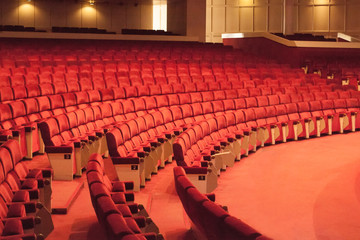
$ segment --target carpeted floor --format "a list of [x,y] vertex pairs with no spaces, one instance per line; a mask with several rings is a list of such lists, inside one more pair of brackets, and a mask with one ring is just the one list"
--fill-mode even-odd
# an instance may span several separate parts
[[[217,203],[228,206],[230,214],[240,218],[263,234],[277,240],[287,239],[298,240],[355,240],[360,238],[360,133],[350,133],[276,145],[264,148],[237,163],[226,171],[221,173],[218,187],[215,191]],[[172,168],[177,164],[173,163],[168,165],[152,178],[140,192],[135,194],[136,202],[144,205],[167,240],[191,240],[196,239],[190,228],[190,224],[183,210],[175,191]],[[85,239],[105,239],[105,235],[97,222],[91,203],[86,183],[67,215],[53,215],[55,230],[47,239],[53,240],[62,239],[80,240]],[[65,191],[60,183],[55,191]]]

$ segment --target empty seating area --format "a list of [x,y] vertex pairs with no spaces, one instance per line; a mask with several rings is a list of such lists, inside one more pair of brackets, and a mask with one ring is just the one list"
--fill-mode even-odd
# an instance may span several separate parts
[[133,182],[125,182],[119,181],[111,182],[105,173],[103,160],[101,155],[97,154],[94,154],[90,156],[87,166],[87,179],[89,187],[91,200],[99,222],[103,227],[105,229],[109,239],[140,239],[159,240],[164,238],[159,234],[159,230],[149,217],[143,206],[134,203],[134,195],[131,191],[133,190]]
[[[307,75],[304,70],[257,55],[252,55],[236,49],[217,44],[175,42],[105,41],[30,40],[26,42],[2,39],[0,47],[0,140],[3,144],[0,151],[8,151],[11,165],[1,158],[8,195],[4,196],[4,218],[8,218],[14,193],[9,190],[29,192],[28,199],[20,201],[25,208],[27,202],[37,202],[51,210],[51,180],[72,180],[86,172],[90,196],[98,221],[106,231],[109,239],[163,239],[159,230],[149,217],[143,206],[134,203],[134,192],[139,192],[158,171],[174,160],[181,168],[174,168],[176,190],[188,215],[209,239],[217,239],[224,234],[230,239],[266,239],[250,227],[233,217],[216,204],[208,200],[203,194],[212,192],[217,187],[217,178],[222,172],[261,147],[316,137],[360,130],[360,118],[357,113],[360,105],[360,95],[355,87],[343,86],[339,78],[328,78],[312,72]],[[22,162],[40,154],[46,154],[53,171],[28,170]],[[112,182],[105,172],[104,161],[109,157],[118,180]],[[20,230],[14,233],[19,235],[28,233]],[[6,222],[3,227],[3,234],[7,234]],[[10,152],[14,144],[17,150]],[[34,231],[34,235],[46,234]],[[27,216],[23,210],[21,217]]]
[[0,159],[1,163],[0,167],[1,181],[0,189],[1,215],[1,239],[43,239],[49,235],[53,229],[51,217],[48,209],[51,209],[51,169],[28,169],[22,157],[18,142],[14,140],[10,140],[0,146]]

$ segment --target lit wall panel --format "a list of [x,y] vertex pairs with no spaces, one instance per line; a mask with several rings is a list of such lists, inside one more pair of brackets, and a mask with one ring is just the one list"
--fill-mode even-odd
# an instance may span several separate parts
[[225,6],[219,6],[221,7],[215,6],[214,6],[212,10],[212,31],[215,33],[221,33],[225,32]]
[[312,6],[308,6],[304,5],[306,6],[299,6],[298,13],[298,30],[301,31],[312,31],[313,29],[313,8]]
[[228,32],[238,32],[239,30],[239,8],[235,6],[230,6],[226,7],[226,13],[225,11],[226,16],[225,25],[225,31]]
[[325,6],[322,5],[318,6],[314,6],[314,21],[313,19],[314,26],[314,30],[317,31],[321,31],[325,32],[329,30],[329,6]]
[[19,3],[19,25],[24,25],[25,27],[29,27],[34,26],[35,21],[35,13],[34,2],[29,2],[22,0],[20,0]]
[[92,6],[87,3],[83,3],[81,6],[81,26],[83,27],[92,28],[96,28],[97,26],[97,5],[94,5]]
[[273,32],[282,32],[282,19],[283,13],[282,15],[283,8],[281,4],[276,4],[278,5],[273,5],[269,6],[269,15],[268,19],[269,19],[268,31]]
[[253,30],[253,8],[251,7],[242,7],[241,9],[240,7],[239,18],[240,32],[252,32]]
[[[254,31],[257,32],[263,32],[267,31],[267,22],[268,18],[267,13],[267,8],[265,7],[255,7],[254,10]],[[260,0],[259,1],[260,3]]]

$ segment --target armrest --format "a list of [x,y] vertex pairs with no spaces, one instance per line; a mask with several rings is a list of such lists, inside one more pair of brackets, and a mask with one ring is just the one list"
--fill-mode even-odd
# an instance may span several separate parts
[[6,226],[7,221],[10,220],[20,220],[24,229],[31,229],[35,227],[35,224],[37,224],[41,223],[41,221],[40,217],[36,217],[28,216],[30,217],[26,217],[10,218],[5,218],[1,219],[5,224]]
[[[39,189],[22,189],[23,191],[27,191],[29,193],[30,199],[39,199],[39,194],[40,196],[39,191]],[[16,194],[16,191],[13,191],[14,194]]]
[[135,199],[134,193],[130,192],[126,192],[124,193],[125,195],[126,201],[129,202],[133,202]]
[[140,162],[140,158],[138,157],[113,157],[111,158],[114,165],[115,164],[139,164]]
[[4,142],[7,141],[12,138],[12,135],[9,134],[9,135],[1,133],[0,136],[0,141]]
[[210,194],[205,194],[205,195],[210,201],[215,202],[215,194],[213,193],[208,193]]
[[146,218],[143,216],[134,216],[132,217],[140,228],[142,228],[146,226]]
[[73,147],[71,146],[46,146],[45,148],[45,152],[48,153],[66,153],[70,154],[73,153]]
[[33,175],[39,170],[41,171],[43,179],[44,178],[51,178],[53,174],[53,169],[49,168],[42,168],[40,169],[31,169],[28,174],[27,177],[28,178],[34,178]]
[[183,167],[187,175],[188,174],[207,174],[208,172],[208,168],[206,167]]

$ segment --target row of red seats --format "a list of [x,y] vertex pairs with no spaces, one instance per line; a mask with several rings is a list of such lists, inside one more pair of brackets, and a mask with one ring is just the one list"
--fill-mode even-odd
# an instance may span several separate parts
[[[206,84],[211,85],[211,89],[229,89],[234,85],[233,89],[244,88],[264,88],[268,87],[275,88],[279,88],[275,91],[286,93],[286,88],[294,86],[296,87],[313,88],[317,91],[317,88],[312,86],[320,86],[329,87],[326,80],[305,83],[305,81],[298,79],[290,79],[289,81],[281,82],[278,80],[270,80],[228,81],[225,79],[219,79],[219,81],[202,82],[204,81],[179,83],[177,82],[169,83],[165,77],[164,79],[156,79],[159,81],[165,80],[161,84],[157,83],[158,87],[154,86],[153,83],[144,84],[143,80],[139,79],[139,82],[135,81],[132,81],[133,86],[130,86],[130,81],[124,82],[119,82],[115,79],[109,79],[105,81],[101,80],[92,81],[88,79],[83,81],[58,82],[54,83],[47,83],[35,85],[19,86],[12,87],[4,86],[0,89],[0,98],[1,102],[5,102],[20,99],[66,93],[83,91],[108,89],[109,92],[113,88],[117,89],[119,88],[132,89],[128,87],[136,87],[139,89],[137,95],[140,96],[147,96],[151,94],[152,88],[156,91],[161,87],[161,92],[168,93],[177,93],[186,92],[186,88],[192,88],[191,84],[202,85]],[[341,85],[337,85],[337,88],[341,88]]]
[[[193,61],[131,61],[130,62],[122,61],[96,62],[59,61],[47,66],[34,66],[4,67],[0,68],[0,76],[32,75],[36,75],[48,73],[50,74],[65,73],[80,73],[103,72],[153,72],[154,74],[168,72],[188,72],[202,73],[202,75],[215,74],[215,75],[229,73],[242,73],[257,74],[255,73],[268,74],[272,73],[281,74],[289,74],[295,76],[303,76],[305,72],[301,69],[291,68],[286,65],[280,65],[273,67],[270,65],[266,67],[257,68],[248,67],[240,62],[223,62],[203,61],[199,62]],[[30,64],[36,65],[35,61]]]
[[163,238],[156,226],[149,217],[142,205],[134,204],[134,196],[132,192],[129,192],[133,184],[130,182],[115,181],[111,182],[105,173],[103,160],[101,155],[97,154],[91,155],[87,164],[87,179],[89,187],[91,200],[99,222],[106,231],[108,239],[120,240],[133,239],[161,240]]
[[[287,87],[295,86],[297,87],[304,86],[304,89],[313,85],[326,85],[327,81],[322,79],[320,80],[308,80],[305,82],[300,79],[291,79],[288,81],[281,82],[280,80],[252,80],[242,81],[236,80],[227,81],[227,79],[217,79],[221,81],[204,82],[203,79],[198,79],[199,81],[194,82],[191,78],[184,80],[187,82],[182,83],[174,82],[169,84],[168,79],[164,78],[158,78],[157,81],[159,81],[157,85],[150,84],[144,85],[143,79],[138,79],[140,82],[134,81],[131,84],[138,89],[135,96],[142,96],[173,93],[177,93],[193,91],[198,91],[223,89],[254,88],[254,87],[263,88],[268,86],[273,87],[278,87],[281,92],[285,93]],[[114,77],[103,80],[99,79],[95,80],[87,79],[80,81],[62,81],[54,83],[47,82],[40,84],[36,84],[11,87],[7,86],[6,81],[3,81],[0,91],[0,99],[2,102],[26,98],[71,92],[106,89],[115,88],[124,87],[126,90],[131,88],[129,79],[126,77],[122,80]],[[132,95],[125,97],[134,97]],[[330,86],[322,86],[329,88]]]
[[[216,84],[202,83],[190,84],[178,84],[155,86],[145,86],[118,88],[69,93],[30,98],[21,100],[9,101],[9,103],[0,105],[2,112],[0,116],[1,125],[3,129],[13,129],[21,126],[27,124],[28,128],[17,129],[25,135],[24,131],[36,130],[36,125],[31,123],[41,119],[67,112],[80,108],[106,101],[117,101],[124,98],[133,98],[150,95],[157,95],[153,97],[143,97],[139,99],[128,100],[123,103],[124,114],[132,111],[147,110],[158,107],[167,106],[174,104],[182,104],[192,102],[197,102],[242,97],[275,94],[279,91],[292,93],[314,91],[330,91],[334,88],[325,85],[316,87],[305,87],[269,88],[262,88],[238,89],[244,86],[238,82],[232,82],[231,85],[220,82]],[[39,151],[39,140],[34,136],[32,146],[33,152]],[[228,89],[223,91],[205,92],[216,89]],[[181,93],[183,92],[191,92],[187,93],[174,95],[170,93]],[[26,146],[23,139],[22,150]],[[29,150],[27,154],[32,154]],[[16,133],[17,137],[20,134]]]
[[[53,229],[51,215],[47,209],[51,207],[51,171],[38,169],[29,170],[24,162],[18,143],[14,140],[9,140],[0,147],[0,218],[3,225],[1,225],[1,239],[42,239],[48,235]],[[41,211],[42,218],[39,217]]]
[[232,216],[219,205],[215,203],[215,194],[208,195],[201,194],[191,182],[184,171],[181,167],[175,167],[173,170],[174,174],[175,186],[177,193],[188,216],[195,225],[208,239],[215,240],[219,239],[236,240],[249,240],[254,239],[261,240],[269,239],[262,235],[254,229],[239,219]]
[[[319,85],[328,83],[326,79],[314,78],[305,79],[303,78],[263,78],[265,79],[256,78],[252,79],[248,76],[241,76],[236,74],[212,76],[213,75],[203,76],[179,76],[175,75],[171,76],[166,76],[154,77],[150,75],[142,76],[134,75],[129,77],[127,74],[113,73],[108,73],[103,75],[103,73],[81,74],[72,73],[70,74],[56,74],[58,75],[45,74],[37,76],[35,75],[27,75],[25,76],[19,75],[10,78],[6,76],[0,77],[0,87],[9,87],[23,89],[25,87],[29,90],[35,91],[37,88],[41,93],[43,89],[42,85],[52,86],[55,92],[60,91],[72,92],[79,88],[83,90],[109,88],[123,86],[155,85],[162,84],[182,84],[204,82],[237,82],[246,83],[250,86],[288,86],[293,84],[297,86],[306,85]],[[63,89],[65,85],[70,85],[69,89],[61,90],[56,89]]]
[[[262,88],[236,89],[244,86],[240,83],[232,82],[232,86],[224,83],[220,82],[217,84],[202,83],[192,84],[175,84],[171,85],[131,87],[97,90],[83,92],[79,92],[31,98],[0,105],[3,113],[0,117],[1,125],[3,129],[9,129],[18,127],[26,124],[30,127],[21,130],[27,130],[29,133],[31,129],[36,130],[36,126],[31,123],[48,117],[81,108],[91,105],[98,104],[101,102],[118,100],[122,101],[124,112],[125,114],[132,111],[141,111],[177,104],[236,98],[241,97],[275,94],[282,92],[292,93],[314,91],[331,91],[333,87],[324,85],[316,87],[305,87],[269,88]],[[34,136],[32,146],[34,152],[39,150],[38,140]],[[124,101],[120,99],[144,96],[148,95],[160,95],[152,97],[144,97],[137,99]],[[223,91],[205,92],[216,88],[227,89]],[[176,93],[187,92],[191,92],[182,94],[170,95],[175,92]]]
[[[228,148],[233,156],[229,159],[240,159],[240,155],[247,155],[249,150],[256,149],[257,146],[264,146],[266,143],[273,144],[279,141],[284,142],[288,139],[296,140],[300,137],[308,138],[311,136],[321,136],[321,134],[331,134],[334,132],[354,131],[360,128],[360,118],[356,116],[360,105],[358,99],[354,98],[344,99],[314,101],[283,104],[268,107],[250,108],[243,110],[238,110],[219,115],[214,118],[210,118],[189,128],[178,137],[174,144],[174,157],[180,166],[190,166],[197,162],[194,166],[204,166],[200,161],[212,159],[210,156],[214,154],[214,150],[220,151],[222,146],[232,145]],[[224,165],[220,163],[215,163],[218,172]],[[236,149],[235,142],[238,144]]]
[[[282,141],[282,137],[281,124],[277,124],[277,121],[286,122],[290,121],[287,113],[291,114],[291,120],[298,120],[299,116],[310,118],[313,116],[308,112],[318,113],[322,111],[335,114],[338,109],[351,109],[359,106],[358,98],[354,98],[329,100],[310,100],[305,102],[301,99],[297,99],[298,102],[291,103],[290,95],[276,96],[270,96],[270,106],[268,97],[263,97],[239,99],[238,104],[234,105],[234,102],[228,100],[190,104],[191,105],[170,106],[169,109],[164,109],[141,116],[129,121],[116,125],[111,131],[107,133],[107,142],[110,156],[115,157],[117,162],[123,160],[128,163],[139,164],[140,160],[139,157],[151,158],[151,150],[147,145],[151,145],[157,146],[158,142],[162,143],[166,140],[170,140],[184,128],[189,124],[222,115],[226,112],[237,112],[239,123],[248,122],[254,123],[253,127],[257,127],[257,122],[267,121],[268,124],[278,125],[280,134],[274,138],[265,139],[269,142]],[[139,176],[144,178],[148,178],[157,166],[158,159],[150,159],[148,168],[145,162],[145,176]],[[341,131],[339,118],[333,117],[332,131]],[[317,134],[317,127],[309,132],[304,131],[297,134],[295,138]],[[294,132],[289,126],[287,138],[295,139]],[[162,163],[168,157],[166,154],[164,159],[160,159]],[[320,129],[323,133],[327,131],[327,129]],[[350,128],[344,127],[342,131]],[[144,152],[150,152],[147,156]],[[324,93],[323,97],[328,96]]]
[[[226,111],[262,106],[281,104],[300,101],[309,101],[317,99],[323,99],[350,98],[351,94],[355,97],[357,92],[321,92],[298,94],[273,95],[243,98],[242,95],[239,99],[236,90],[229,90],[229,95],[225,95],[227,91],[201,92],[196,92],[188,94],[163,95],[147,98],[146,101],[142,98],[137,98],[109,104],[97,102],[97,106],[79,109],[69,107],[59,108],[56,115],[66,113],[65,121],[56,121],[53,119],[46,120],[43,124],[50,125],[45,127],[45,131],[42,135],[46,146],[59,146],[71,139],[83,135],[94,135],[94,129],[101,129],[105,126],[119,122],[132,119],[165,107],[186,106],[185,104],[189,104],[190,109],[180,110],[184,113],[186,110],[188,114],[194,114],[193,116],[219,113]],[[51,139],[56,135],[63,134],[61,133],[88,123],[94,126],[86,125],[77,135],[73,136],[74,132],[65,138],[63,136],[55,142],[51,143]],[[72,171],[80,170],[78,166]],[[69,148],[70,153],[74,150]],[[67,126],[63,125],[68,122]],[[173,113],[172,117],[176,116]]]
[[[171,83],[192,82],[203,82],[226,81],[246,81],[255,80],[260,81],[273,80],[277,80],[280,82],[290,82],[294,79],[305,80],[305,76],[292,75],[288,74],[263,74],[233,73],[210,74],[204,75],[196,73],[182,72],[178,72],[174,71],[160,72],[138,72],[134,71],[128,72],[93,72],[77,73],[73,72],[69,73],[57,73],[29,74],[10,76],[0,76],[1,82],[1,86],[20,86],[35,85],[47,83],[70,82],[74,81],[76,82],[89,80],[96,81],[118,81],[117,85],[121,84],[130,85],[137,85],[133,82],[142,82],[145,84],[157,84],[167,82]],[[307,76],[308,80],[314,84],[322,80],[318,75],[312,75],[311,78]]]

